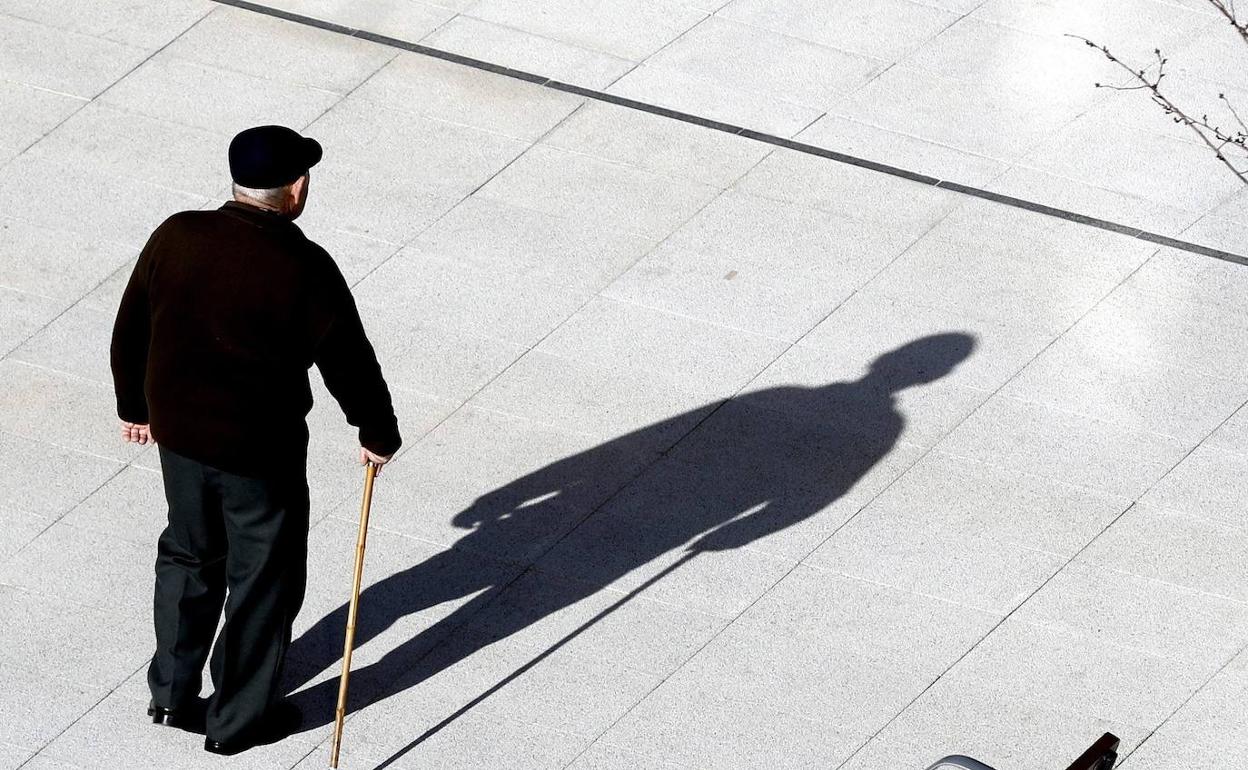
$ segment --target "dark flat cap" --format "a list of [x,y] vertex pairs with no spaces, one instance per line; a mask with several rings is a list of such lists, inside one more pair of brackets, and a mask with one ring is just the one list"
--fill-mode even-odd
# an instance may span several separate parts
[[246,129],[235,136],[229,146],[229,165],[232,178],[237,184],[254,189],[271,189],[291,184],[322,159],[322,147],[317,141],[302,136],[290,128],[274,125],[267,125]]

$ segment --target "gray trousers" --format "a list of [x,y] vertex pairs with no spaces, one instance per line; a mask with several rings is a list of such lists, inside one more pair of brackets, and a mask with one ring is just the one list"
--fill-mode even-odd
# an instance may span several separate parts
[[[185,709],[200,694],[204,666],[212,649],[210,668],[214,692],[207,707],[207,736],[223,743],[244,740],[259,728],[267,710],[279,699],[280,681],[293,622],[303,601],[306,584],[309,499],[304,467],[263,478],[239,477],[158,447],[168,507],[168,524],[159,539],[155,573],[154,614],[156,649],[147,674],[154,706]],[[213,638],[224,607],[224,621],[213,648]]]

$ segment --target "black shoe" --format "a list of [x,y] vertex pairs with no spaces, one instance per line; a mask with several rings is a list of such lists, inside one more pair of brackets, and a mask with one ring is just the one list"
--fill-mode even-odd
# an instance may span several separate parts
[[295,705],[287,701],[283,701],[270,709],[256,731],[246,738],[226,742],[205,738],[204,749],[208,752],[221,755],[234,755],[255,747],[277,742],[298,731],[302,724],[302,713]]
[[168,708],[156,706],[154,702],[149,704],[147,712],[153,723],[176,728],[200,734],[205,734],[206,701],[197,698],[189,705],[177,708]]

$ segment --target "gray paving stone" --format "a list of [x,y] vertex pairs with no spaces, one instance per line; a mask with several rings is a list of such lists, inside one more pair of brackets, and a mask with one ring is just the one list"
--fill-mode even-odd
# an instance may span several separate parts
[[[388,685],[464,623],[480,604],[479,594],[514,577],[518,568],[477,553],[446,549],[438,545],[397,534],[381,525],[370,526],[353,665],[353,689],[362,704],[389,693]],[[309,543],[310,572],[307,600],[296,622],[286,678],[288,688],[312,687],[312,693],[300,696],[314,702],[314,693],[330,690],[336,698],[359,521],[330,517],[312,527]],[[396,509],[396,500],[386,487],[387,470],[379,479],[375,507],[379,513]]]
[[1248,456],[1227,449],[1244,450],[1245,446],[1221,448],[1206,443],[1198,447],[1179,464],[1142,498],[1142,502],[1185,513],[1232,526],[1243,527],[1244,521],[1240,511],[1248,477]]
[[1233,716],[1242,709],[1243,696],[1248,687],[1248,676],[1243,662],[1246,657],[1242,654],[1222,671],[1153,734],[1122,765],[1133,770],[1154,770],[1194,763],[1204,767],[1230,770],[1248,760],[1248,738],[1243,723]]
[[6,355],[47,325],[63,311],[66,303],[46,297],[6,288],[0,286],[0,296],[4,301],[6,311],[4,327],[0,327],[0,355]]
[[78,529],[96,532],[146,548],[154,546],[166,524],[167,508],[162,479],[158,472],[135,466],[125,468],[67,513],[61,521]]
[[152,573],[156,550],[155,542],[142,546],[57,522],[0,567],[0,583],[33,592],[46,593],[74,603],[116,612],[150,612]]
[[75,452],[35,439],[31,439],[0,431],[0,507],[11,510],[26,511],[48,523],[79,503],[122,468],[121,462]]
[[999,396],[992,398],[937,446],[943,451],[1016,471],[1035,474],[1133,499],[1139,496],[1184,456],[1190,447],[1175,439],[1068,413],[1046,405]]
[[[731,21],[723,15],[714,15],[694,27],[645,62],[647,66],[691,75],[715,85],[723,109],[724,91],[748,94],[761,93],[790,104],[815,108],[818,113],[838,97],[862,85],[881,70],[877,60]],[[630,76],[625,76],[612,91],[627,87]]]
[[867,231],[860,222],[759,197],[731,192],[719,196],[676,231],[659,247],[605,290],[607,296],[788,341],[796,341],[907,247],[917,235],[902,227],[886,233]]
[[53,0],[49,3],[38,0],[5,0],[0,5],[0,13],[37,22],[71,32],[80,33],[152,50],[168,42],[216,6],[206,0],[142,0],[125,4],[111,3],[93,3],[86,7],[71,0]]
[[401,53],[356,90],[353,96],[400,111],[411,112],[444,121],[462,124],[511,137],[532,141],[547,132],[583,103],[582,97],[555,91],[500,75],[484,72],[419,54]]
[[1248,409],[1242,407],[1233,415],[1206,440],[1205,444],[1212,447],[1217,447],[1235,452],[1244,453],[1248,446]]
[[968,679],[955,674],[941,679],[845,765],[846,770],[867,770],[880,767],[923,768],[950,754],[970,755],[1000,769],[1064,767],[1103,733],[1109,731],[1123,739],[1124,754],[1147,734],[1147,728],[1123,724],[1079,709],[1079,701],[1046,702],[986,681]]
[[18,665],[18,661],[0,663],[0,672],[4,676],[5,687],[0,690],[0,714],[6,726],[5,737],[7,742],[34,750],[50,741],[107,695],[108,690],[49,677],[43,673]]
[[100,239],[141,247],[154,228],[168,216],[178,211],[201,206],[205,200],[200,197],[112,174],[97,166],[85,167],[56,163],[26,154],[9,163],[0,182],[0,207],[9,215],[49,230],[71,232],[93,239]]
[[1029,92],[1021,92],[1003,86],[987,87],[983,83],[944,75],[929,68],[899,66],[888,70],[849,95],[831,104],[832,112],[898,133],[909,133],[927,141],[1003,161],[1011,161],[1073,116],[1056,115],[1053,108]]
[[678,181],[596,159],[543,146],[534,146],[475,193],[480,197],[595,222],[600,226],[658,238],[664,237],[717,195],[715,188],[689,181]]
[[[659,677],[560,647],[539,659],[529,646],[461,630],[393,684],[397,694],[375,705],[352,726],[365,743],[380,734],[390,746],[400,747],[467,704],[473,704],[470,714],[504,722],[517,719],[540,730],[578,736],[580,747],[605,730],[660,682]],[[394,727],[399,719],[410,731],[401,743]]]
[[360,291],[357,296],[362,312],[368,314],[367,326],[378,330],[371,337],[391,388],[430,394],[457,404],[467,400],[525,352],[526,346],[487,336],[472,334],[412,320],[400,311],[386,310],[383,298]]
[[1162,655],[1188,664],[1197,671],[1214,672],[1248,643],[1248,608],[1239,603],[1089,565],[1076,563],[1068,566],[1059,573],[1011,617],[1015,620],[1055,629],[1060,633],[1089,635],[1099,642],[1146,654]]
[[604,228],[594,220],[528,209],[521,200],[516,205],[476,196],[464,200],[416,239],[413,245],[444,260],[460,263],[475,271],[500,273],[515,281],[535,285],[540,281],[555,289],[573,289],[579,293],[599,290],[653,248],[656,238],[630,234]]
[[1008,620],[962,660],[946,679],[952,683],[965,679],[986,691],[1028,693],[1028,700],[1079,714],[1146,729],[1168,716],[1213,673],[1209,670],[1198,670],[1189,663],[1174,661],[1163,657],[1098,643],[1086,634],[1058,633],[1053,627],[1041,628]]
[[[1034,244],[1022,241],[1007,249],[986,245],[996,241],[991,234],[959,234],[951,238],[949,229],[938,235],[934,232],[922,238],[886,269],[873,283],[882,291],[912,303],[925,302],[935,304],[956,314],[1019,325],[1033,325],[1055,334],[1065,330],[1092,308],[1116,285],[1118,279],[1112,276],[1092,277],[1088,273],[1056,270],[1045,263],[1046,254]],[[943,288],[938,296],[931,296],[930,287],[934,281]]]
[[847,524],[805,561],[809,565],[857,578],[935,597],[1003,616],[1011,611],[1065,563],[1065,558],[1027,548],[1021,545],[978,534],[950,533],[931,525],[915,526],[912,519],[899,521],[892,519],[887,503],[871,506]]
[[703,19],[705,14],[685,4],[669,0],[642,2],[638,0],[610,3],[597,2],[588,6],[569,0],[549,0],[538,6],[516,0],[481,0],[469,8],[469,16],[633,61],[642,60]]
[[1242,558],[1243,526],[1230,526],[1141,503],[1135,506],[1081,555],[1081,561],[1243,602],[1248,595],[1245,588],[1248,569]]
[[591,745],[568,766],[572,770],[628,770],[641,766],[665,768],[689,767],[676,764],[660,757],[644,755],[619,746],[609,745],[600,740]]
[[43,441],[106,458],[127,461],[139,453],[139,445],[126,443],[121,439],[114,395],[110,386],[27,364],[11,359],[0,362],[0,385],[7,393],[7,400],[0,409],[0,429],[31,440]]
[[663,244],[622,275],[601,293],[607,298],[643,306],[758,336],[793,342],[820,322],[855,290],[854,276],[837,275],[836,269],[827,269],[820,282],[790,280],[761,269],[750,270],[730,253],[709,253]]
[[[230,136],[182,126],[92,103],[76,113],[29,151],[32,155],[60,164],[107,169],[111,172],[153,184],[184,191],[202,197],[213,197],[229,181],[226,155]],[[163,151],[152,152],[155,147],[168,148]]]
[[[998,622],[993,614],[822,571],[801,565],[734,621],[723,636],[736,638],[742,645],[756,639],[760,650],[770,650],[775,663],[785,667],[784,657],[822,656],[824,663],[810,661],[813,669],[852,663],[877,668],[881,682],[889,680],[883,669],[895,668],[926,685]],[[786,697],[782,690],[772,697]]]
[[150,627],[150,610],[134,611],[116,606],[99,609],[71,602],[42,592],[36,593],[0,585],[0,605],[8,622],[0,632],[7,664],[17,664],[38,671],[45,676],[83,684],[93,688],[112,688],[128,676],[149,657],[153,642]]
[[927,303],[916,303],[887,294],[875,285],[868,285],[849,298],[831,315],[808,333],[772,368],[760,376],[759,383],[774,379],[797,384],[823,384],[837,378],[858,378],[880,356],[914,341],[936,334],[963,333],[973,338],[974,349],[952,372],[916,391],[904,391],[900,398],[909,399],[953,386],[993,391],[1013,376],[1054,338],[1055,334],[1027,322],[987,321]]
[[316,137],[327,150],[323,165],[362,167],[402,178],[406,184],[419,184],[426,189],[454,193],[464,197],[525,150],[529,143],[469,127],[386,108],[354,96],[337,104],[308,127],[307,134]]
[[[481,714],[471,711],[387,765],[398,770],[411,770],[431,766],[468,770],[474,768],[509,767],[521,770],[563,767],[577,755],[587,742],[587,738],[540,727],[504,714]],[[413,721],[411,727],[396,735],[393,715],[387,716],[379,725],[369,728],[363,723],[377,720],[366,714],[350,723],[341,756],[342,765],[365,767],[383,763],[403,750],[425,730],[426,724]],[[327,766],[329,749],[326,742],[292,770],[310,770]],[[426,726],[433,727],[436,718],[431,718]],[[359,735],[369,729],[367,736]]]
[[1180,365],[1184,368],[1215,377],[1241,381],[1248,379],[1248,365],[1243,361],[1248,348],[1243,338],[1248,331],[1248,314],[1194,297],[1180,298],[1170,294],[1161,294],[1127,285],[1116,290],[1076,325],[1065,337],[1085,347],[1094,347],[1136,360],[1145,360],[1171,366]]
[[761,143],[656,115],[601,102],[589,101],[541,141],[551,146],[641,168],[665,176],[691,179],[717,187],[727,187],[771,151],[770,147]]
[[691,319],[604,298],[595,298],[565,321],[535,348],[540,352],[606,368],[618,367],[630,372],[656,373],[678,387],[700,391],[707,400],[732,395],[785,349],[785,344],[777,340],[745,334]]
[[56,125],[82,107],[83,102],[81,98],[42,89],[20,83],[5,81],[0,83],[0,108],[6,113],[6,120],[0,126],[0,161],[7,160],[38,140]]
[[[463,196],[446,190],[431,189],[425,181],[418,179],[397,178],[391,173],[377,169],[346,165],[342,160],[328,156],[317,168],[314,181],[310,183],[308,214],[323,218],[330,217],[342,229],[350,233],[398,244],[408,241],[456,205]],[[322,211],[328,214],[313,213]]]
[[[1248,278],[1240,266],[1168,248],[1162,248],[1124,284],[1123,289],[1135,289],[1172,298],[1173,300],[1191,303],[1198,310],[1208,314],[1208,304],[1235,312],[1229,317],[1234,321],[1242,306],[1236,299],[1248,284]],[[1161,308],[1171,304],[1160,300],[1153,300]]]
[[102,312],[79,302],[71,307],[9,354],[10,359],[65,373],[98,383],[111,385],[112,381],[109,360],[109,349],[114,313]]
[[1039,202],[1045,205],[1165,235],[1177,236],[1198,219],[1201,214],[1182,208],[1179,202],[1156,203],[1019,165],[1015,166],[985,186],[988,191]]
[[[856,409],[876,414],[896,414],[900,425],[900,439],[915,446],[930,447],[939,441],[988,398],[989,392],[964,385],[955,380],[941,380],[899,391],[889,390],[886,383],[877,386],[868,380],[868,371],[873,362],[888,354],[891,349],[883,346],[865,356],[842,356],[816,344],[804,344],[787,351],[749,385],[750,390],[783,387],[786,383],[814,387],[837,385],[853,389],[854,395],[844,404],[801,413],[782,405],[775,408],[809,419],[814,423],[837,422],[828,412],[831,408]],[[873,330],[855,341],[859,344],[872,339]],[[819,327],[824,328],[836,317],[835,313]]]
[[[996,94],[1008,111],[1022,117],[1044,112],[1044,120],[1051,125],[1064,125],[1092,105],[1107,98],[1110,92],[1093,87],[1094,82],[1116,82],[1122,75],[1110,62],[1088,50],[1081,42],[1058,34],[1041,35],[1018,31],[984,19],[980,14],[971,13],[944,28],[941,32],[905,58],[902,66],[915,72],[922,71],[977,84],[983,92]],[[1072,18],[1066,31],[1078,33],[1083,24]]]
[[163,51],[129,74],[101,96],[99,101],[103,104],[144,115],[230,136],[247,127],[273,123],[302,128],[340,99],[342,94],[322,88],[274,80],[262,75],[252,75],[230,69],[228,60],[214,60],[208,63],[187,59]]
[[137,701],[120,693],[112,693],[51,742],[45,750],[49,756],[90,767],[158,767],[170,770],[194,770],[223,767],[260,769],[291,766],[314,748],[311,742],[296,736],[225,759],[203,751],[201,737],[178,730],[171,730],[152,725],[145,717],[141,720],[143,729],[117,730],[118,725],[140,720],[145,714],[146,701]]
[[467,15],[458,15],[424,39],[422,43],[441,50],[472,57],[596,90],[605,88],[633,67],[634,62],[596,50],[547,37],[541,37],[510,26],[483,21]]
[[82,34],[68,33],[37,23],[0,13],[0,78],[81,98],[94,97],[139,64],[149,54],[144,49]]
[[638,671],[663,676],[671,674],[724,626],[723,618],[683,611],[641,596],[630,596],[614,590],[601,590],[600,585],[571,580],[543,569],[530,568],[471,620],[467,631],[529,647],[535,656],[555,647],[590,658],[599,658]]
[[597,367],[543,353],[529,352],[470,400],[474,406],[507,413],[546,424],[564,431],[585,435],[603,442],[642,428],[654,444],[676,440],[713,406],[705,403],[695,391],[666,384],[660,388],[653,377],[640,372],[625,372]]
[[1113,348],[1113,339],[1067,336],[1059,340],[1038,357],[1014,380],[1001,390],[1001,395],[1053,405],[1062,410],[1131,428],[1175,437],[1189,446],[1195,445],[1220,424],[1248,399],[1248,382],[1220,379],[1149,359],[1142,359]]
[[[381,507],[375,518],[378,526],[433,542],[526,564],[619,488],[663,448],[653,441],[635,440],[600,446],[592,438],[571,434],[515,417],[468,407],[455,414],[411,449],[386,474],[385,493],[394,507]],[[357,503],[351,503],[345,515],[355,517]]]
[[1076,6],[1067,2],[1047,8],[1040,5],[1013,3],[1002,0],[988,0],[974,10],[973,17],[978,20],[989,21],[1024,31],[1055,37],[1067,32],[1074,32],[1096,40],[1113,40],[1116,47],[1133,60],[1152,57],[1153,46],[1161,46],[1168,49],[1208,25],[1208,17],[1194,8],[1184,8],[1182,3],[1157,3],[1146,0],[1130,0],[1105,6],[1096,13],[1067,16],[1051,12],[1058,8],[1073,10]]
[[1212,213],[1206,215],[1183,232],[1183,239],[1234,253],[1241,248],[1248,230],[1248,224],[1233,218],[1237,208],[1242,208],[1242,203],[1237,195],[1232,195]]
[[49,757],[41,753],[33,757],[26,763],[21,766],[26,770],[85,770],[80,766]]
[[26,221],[6,217],[0,220],[0,285],[58,300],[64,308],[95,287],[135,254],[134,248],[65,231],[60,228],[41,227]]
[[937,450],[923,457],[873,503],[867,514],[880,516],[901,526],[975,538],[986,538],[1066,557],[1073,556],[1096,536],[1130,505],[1129,499],[1069,485],[1060,480],[1047,479],[951,455]]
[[865,122],[833,114],[826,114],[796,135],[794,139],[822,148],[941,179],[946,179],[972,185],[982,185],[1002,174],[1009,167],[1004,162],[926,140],[902,131],[890,131]]
[[31,514],[4,506],[0,506],[0,564],[24,547],[49,525],[47,520]]
[[35,754],[33,749],[28,749],[7,743],[0,743],[0,766],[6,770],[16,770]]
[[796,646],[781,636],[745,637],[723,634],[712,641],[683,668],[662,683],[663,696],[689,704],[720,700],[747,705],[764,713],[779,714],[806,719],[822,728],[858,735],[869,735],[909,702],[931,681],[929,676],[900,665],[874,666],[850,652],[820,645],[812,647]]
[[959,18],[954,12],[933,7],[926,7],[901,0],[885,0],[868,8],[851,2],[815,2],[811,0],[782,0],[778,2],[767,2],[763,0],[739,0],[726,5],[719,15],[725,18],[856,54],[887,61],[897,60]]
[[[308,419],[311,436],[308,453],[308,479],[312,511],[312,521],[316,521],[337,509],[344,500],[358,499],[362,488],[363,469],[358,463],[358,430],[345,422],[341,410],[321,384],[319,376],[312,374],[313,391],[316,404]],[[444,400],[391,387],[391,393],[404,444],[396,456],[396,460],[419,441],[421,437],[449,415],[456,405]]]
[[607,87],[607,92],[613,95],[731,125],[746,127],[776,136],[791,137],[820,117],[821,111],[818,107],[789,103],[765,91],[748,91],[734,87],[723,79],[716,80],[687,69],[648,63],[643,63]]
[[609,730],[602,739],[608,742],[627,746],[644,754],[661,756],[683,765],[705,768],[727,768],[772,766],[799,767],[825,767],[840,765],[867,736],[850,734],[834,726],[801,716],[767,710],[757,705],[713,696],[703,697],[679,692],[662,686]]
[[363,41],[234,8],[217,6],[205,19],[165,49],[170,55],[282,82],[315,87],[344,94],[357,86],[396,54],[393,50]]
[[596,287],[562,284],[558,275],[551,276],[547,271],[529,270],[523,265],[480,267],[470,262],[447,257],[419,242],[399,253],[361,283],[358,289],[359,303],[376,317],[394,318],[398,324],[440,327],[470,335],[500,339],[526,348],[538,342],[591,298]]
[[410,0],[373,0],[345,4],[336,0],[269,0],[269,7],[329,21],[346,26],[386,35],[413,42],[421,39],[457,14],[443,2],[421,2]]
[[951,193],[907,180],[889,177],[859,167],[833,162],[794,151],[781,149],[773,152],[737,183],[736,190],[759,196],[789,202],[855,219],[865,224],[883,225],[884,231],[903,228],[917,237],[963,202]]
[[[1134,130],[1128,126],[1119,126],[1116,140],[1107,146],[1102,126],[1077,120],[1060,130],[1030,153],[1022,162],[1027,165],[1055,175],[1158,203],[1175,205],[1201,212],[1210,210],[1238,189],[1242,184],[1230,173],[1218,173],[1219,163],[1207,147],[1167,137]],[[1157,162],[1155,158],[1166,158],[1166,162]]]

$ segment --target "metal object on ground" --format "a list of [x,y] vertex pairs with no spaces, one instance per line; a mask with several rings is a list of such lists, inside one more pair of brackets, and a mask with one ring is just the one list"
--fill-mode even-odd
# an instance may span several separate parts
[[992,770],[994,769],[972,758],[960,755],[951,755],[940,760],[926,770]]
[[363,563],[368,523],[373,487],[377,466],[370,461],[366,466],[365,483],[356,548],[352,595],[349,606],[344,646],[343,663],[338,699],[335,714],[335,726],[331,750],[330,767],[337,768],[345,715],[349,676],[362,578]]
[[1077,759],[1071,764],[1067,770],[1111,770],[1117,759],[1117,750],[1121,740],[1111,733],[1105,733]]
[[[1117,758],[1117,750],[1121,741],[1111,733],[1105,733],[1074,762],[1066,770],[1112,770]],[[938,761],[926,770],[992,770],[994,769],[972,758],[960,755],[951,755]]]

